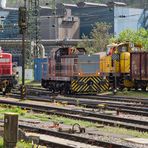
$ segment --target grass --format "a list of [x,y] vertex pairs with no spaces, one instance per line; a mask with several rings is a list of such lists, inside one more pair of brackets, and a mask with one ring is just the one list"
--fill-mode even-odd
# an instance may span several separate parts
[[120,91],[122,92],[117,92],[117,94],[115,95],[120,96],[127,96],[131,97],[144,98],[148,98],[148,92],[140,91]]
[[68,125],[72,125],[76,123],[77,123],[81,126],[86,127],[95,127],[99,125],[100,124],[85,121],[80,120],[76,120],[72,119],[59,116],[53,115],[49,117],[51,118],[50,119],[53,121],[61,123],[59,122],[62,122],[64,124]]
[[45,114],[39,114],[31,113],[27,113],[22,117],[25,118],[30,119],[34,119],[46,122],[47,121],[49,121],[49,116]]
[[80,124],[80,126],[85,127],[89,128],[87,127],[89,127],[97,128],[98,132],[99,131],[113,134],[117,134],[130,136],[134,137],[143,138],[148,138],[148,132],[140,132],[135,130],[131,130],[123,128],[117,127],[104,126],[105,127],[101,128],[103,127],[99,128],[96,127],[102,126],[101,124],[94,123],[80,120],[76,120],[63,117],[57,116],[51,116],[51,119],[54,121],[59,122],[63,122],[63,124],[70,125],[72,125],[76,123]]
[[3,119],[5,113],[12,112],[12,113],[16,113],[22,116],[25,115],[27,111],[25,110],[23,110],[19,107],[11,107],[8,105],[1,105],[0,108],[0,119]]
[[19,107],[11,107],[7,105],[1,105],[0,108],[0,119],[3,119],[5,113],[12,112],[12,113],[16,113],[22,118],[33,119],[37,119],[41,121],[49,121],[49,116],[45,114],[37,114],[33,112],[28,111],[24,109],[22,109]]
[[[16,148],[32,148],[33,147],[31,143],[27,143],[23,141],[19,141],[17,144]],[[3,138],[0,138],[0,148],[3,148]]]
[[148,132],[141,132],[134,130],[127,129],[118,127],[114,127],[106,126],[106,127],[102,129],[103,128],[99,128],[98,130],[104,132],[115,134],[118,134],[130,136],[140,138],[148,138]]

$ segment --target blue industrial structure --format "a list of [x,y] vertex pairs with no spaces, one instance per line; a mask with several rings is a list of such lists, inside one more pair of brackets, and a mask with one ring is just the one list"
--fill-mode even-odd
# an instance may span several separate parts
[[131,29],[136,31],[138,28],[138,22],[141,15],[142,15],[143,9],[134,8],[122,7],[116,7],[115,5],[114,10],[114,35],[117,35],[122,31],[126,29]]
[[143,12],[140,18],[139,19],[138,23],[139,27],[138,25],[139,28],[144,27],[142,28],[148,29],[148,8],[145,8],[143,11]]
[[0,8],[0,27],[1,25],[0,30],[0,39],[14,39],[19,38],[19,34],[18,19],[18,9],[16,8]]
[[[46,65],[47,65],[48,59],[46,58],[38,58],[34,59],[34,80],[36,81],[40,81],[42,77],[42,74],[43,70],[42,72],[43,66],[43,64],[46,63]],[[44,72],[47,72],[47,66],[46,67],[44,65]]]

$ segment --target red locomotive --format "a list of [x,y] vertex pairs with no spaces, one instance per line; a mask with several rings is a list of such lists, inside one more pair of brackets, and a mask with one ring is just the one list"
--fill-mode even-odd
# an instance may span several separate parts
[[13,67],[12,60],[12,55],[8,53],[3,53],[2,51],[0,54],[0,91],[4,94],[11,91],[11,90],[17,82],[15,78],[15,74],[14,76],[12,69]]

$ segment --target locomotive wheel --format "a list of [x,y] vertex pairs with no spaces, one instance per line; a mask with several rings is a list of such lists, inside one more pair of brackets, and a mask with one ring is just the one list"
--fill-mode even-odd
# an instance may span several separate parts
[[60,90],[60,94],[63,95],[65,94],[65,90]]
[[6,91],[4,91],[2,93],[4,97],[6,95]]
[[62,89],[60,92],[61,95],[65,95],[63,94],[67,95],[72,93],[71,92],[69,89],[65,88],[66,89]]
[[52,94],[55,92],[53,88],[48,88],[48,89],[51,95]]
[[119,90],[122,91],[123,91],[124,87],[125,86],[120,86]]
[[127,88],[127,91],[130,91],[131,89],[132,88]]

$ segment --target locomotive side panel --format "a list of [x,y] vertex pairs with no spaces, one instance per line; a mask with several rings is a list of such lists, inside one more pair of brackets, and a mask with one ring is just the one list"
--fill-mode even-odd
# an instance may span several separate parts
[[100,73],[100,59],[99,55],[78,55],[78,75],[85,76],[98,76]]

